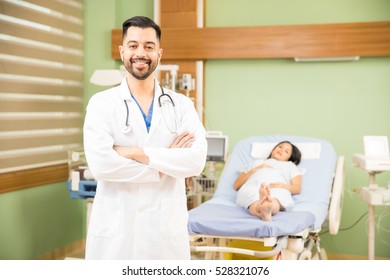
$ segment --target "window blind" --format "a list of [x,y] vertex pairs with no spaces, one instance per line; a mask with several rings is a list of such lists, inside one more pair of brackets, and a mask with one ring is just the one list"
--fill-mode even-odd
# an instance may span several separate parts
[[0,174],[33,169],[67,163],[67,150],[80,148],[82,144],[83,100],[83,0],[0,0]]

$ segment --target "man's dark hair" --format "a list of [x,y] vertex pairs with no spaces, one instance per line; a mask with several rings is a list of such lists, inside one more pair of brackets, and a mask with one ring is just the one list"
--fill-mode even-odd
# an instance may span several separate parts
[[159,42],[160,42],[161,36],[161,30],[159,26],[154,21],[147,17],[143,16],[135,16],[123,22],[122,27],[122,38],[124,38],[127,32],[128,28],[132,26],[142,28],[147,28],[151,27],[152,28],[156,31],[156,35]]

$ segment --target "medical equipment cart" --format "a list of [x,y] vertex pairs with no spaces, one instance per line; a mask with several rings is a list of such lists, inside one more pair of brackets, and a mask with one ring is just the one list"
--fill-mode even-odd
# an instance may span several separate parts
[[204,169],[201,175],[188,178],[186,180],[187,205],[189,210],[198,206],[202,203],[212,198],[217,187],[220,175],[222,170],[224,166],[224,162],[219,162],[207,161]]
[[381,206],[390,205],[390,190],[389,186],[385,187],[380,187],[376,182],[376,175],[380,173],[390,171],[390,160],[381,162],[377,160],[368,158],[366,156],[359,154],[355,154],[353,157],[353,162],[355,166],[360,168],[364,170],[368,173],[369,177],[369,183],[368,187],[364,187],[357,189],[361,199],[368,205],[368,260],[375,260],[375,206]]
[[86,199],[86,228],[88,231],[89,219],[90,215],[94,197],[96,193],[97,182],[93,179],[88,169],[83,149],[77,149],[68,151],[68,158],[69,178],[67,182],[67,187],[71,198],[78,199]]

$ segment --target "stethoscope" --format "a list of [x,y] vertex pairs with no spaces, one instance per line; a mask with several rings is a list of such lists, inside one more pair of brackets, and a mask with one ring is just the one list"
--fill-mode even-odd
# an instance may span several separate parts
[[[178,121],[177,117],[175,104],[171,96],[165,93],[165,92],[162,86],[160,85],[161,90],[162,92],[160,96],[158,98],[158,103],[161,110],[163,119],[168,129],[171,133],[176,133],[178,130]],[[124,100],[125,105],[126,109],[126,118],[125,125],[122,129],[122,133],[126,134],[130,132],[132,130],[129,121],[129,116],[130,114],[128,105],[127,100]]]

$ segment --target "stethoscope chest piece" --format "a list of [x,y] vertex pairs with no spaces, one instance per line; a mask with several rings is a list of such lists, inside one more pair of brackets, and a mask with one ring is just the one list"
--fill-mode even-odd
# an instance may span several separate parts
[[126,134],[130,132],[131,131],[131,127],[129,125],[125,125],[122,129],[122,133]]

